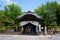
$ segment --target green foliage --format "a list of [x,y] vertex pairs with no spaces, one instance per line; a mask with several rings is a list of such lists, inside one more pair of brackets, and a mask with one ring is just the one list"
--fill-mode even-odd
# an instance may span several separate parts
[[7,28],[6,26],[0,26],[0,32],[4,32],[8,29]]
[[15,18],[19,15],[21,15],[22,11],[21,12],[21,7],[18,6],[12,3],[13,4],[6,5],[5,8],[5,12],[6,16],[12,19],[17,19]]
[[12,3],[13,4],[6,5],[5,8],[5,14],[8,18],[8,19],[12,24],[16,24],[17,23],[16,18],[16,17],[21,15],[22,14],[21,7],[18,6]]
[[19,7],[19,6],[14,4],[13,2],[12,4],[6,5],[5,4],[4,10],[0,10],[0,32],[3,32],[10,27],[11,28],[15,27],[15,25],[19,26],[19,22],[17,22],[16,17],[21,15],[22,14],[21,7]]
[[2,10],[0,10],[0,19],[1,21],[4,15],[4,11]]
[[41,16],[45,19],[44,20],[45,25],[51,25],[51,23],[56,22],[57,19],[58,21],[57,16],[58,15],[59,17],[58,13],[55,12],[59,12],[56,10],[60,10],[60,8],[58,9],[56,8],[58,8],[60,4],[59,5],[56,1],[54,2],[48,2],[45,4],[41,6],[39,6],[36,10],[35,8],[35,12],[39,15],[43,15]]

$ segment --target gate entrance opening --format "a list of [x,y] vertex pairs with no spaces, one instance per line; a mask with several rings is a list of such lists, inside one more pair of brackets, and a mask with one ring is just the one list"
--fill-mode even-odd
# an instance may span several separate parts
[[29,23],[23,26],[23,35],[37,35],[36,28],[36,26],[30,23]]

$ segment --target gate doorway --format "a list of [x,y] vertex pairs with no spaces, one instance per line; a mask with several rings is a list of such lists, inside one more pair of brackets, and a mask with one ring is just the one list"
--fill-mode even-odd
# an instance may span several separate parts
[[23,26],[23,35],[37,35],[36,28],[36,26],[30,23],[29,23]]

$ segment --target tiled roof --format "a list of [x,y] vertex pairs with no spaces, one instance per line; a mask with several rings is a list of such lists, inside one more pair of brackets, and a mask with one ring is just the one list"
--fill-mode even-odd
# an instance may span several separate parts
[[18,19],[26,15],[33,15],[37,17],[38,18],[43,19],[42,16],[37,15],[35,12],[24,12],[24,14],[20,16],[17,17],[17,19]]

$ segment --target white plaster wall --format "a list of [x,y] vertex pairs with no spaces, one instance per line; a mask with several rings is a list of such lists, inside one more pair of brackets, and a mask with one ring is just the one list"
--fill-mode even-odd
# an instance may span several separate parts
[[34,25],[38,26],[39,24],[39,22],[33,21],[23,21],[19,23],[22,25],[20,26],[22,26],[30,22],[31,23]]

